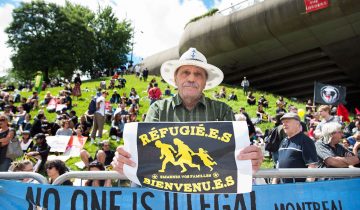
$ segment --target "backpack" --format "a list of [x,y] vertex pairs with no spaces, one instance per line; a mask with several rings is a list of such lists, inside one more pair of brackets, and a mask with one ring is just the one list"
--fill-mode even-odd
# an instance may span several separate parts
[[265,150],[269,151],[270,152],[274,152],[278,151],[282,139],[280,139],[280,136],[278,131],[278,127],[276,127],[271,130],[270,130],[268,134],[265,138]]
[[93,98],[90,102],[88,108],[88,114],[91,115],[95,113],[97,111],[96,106],[96,101],[97,97],[93,97]]

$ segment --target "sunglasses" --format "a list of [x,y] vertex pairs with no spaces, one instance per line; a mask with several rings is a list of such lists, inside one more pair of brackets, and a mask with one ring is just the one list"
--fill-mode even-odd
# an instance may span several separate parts
[[49,170],[52,170],[50,169],[54,168],[54,166],[50,166],[46,168]]
[[6,121],[6,119],[2,118],[1,120],[0,118],[0,122]]

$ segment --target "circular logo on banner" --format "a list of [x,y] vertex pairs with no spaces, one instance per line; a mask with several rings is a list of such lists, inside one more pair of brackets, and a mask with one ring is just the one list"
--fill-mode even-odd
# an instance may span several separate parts
[[322,87],[320,93],[323,100],[324,101],[329,104],[332,104],[338,101],[339,99],[340,93],[339,95],[339,90],[335,87],[327,85],[327,86]]

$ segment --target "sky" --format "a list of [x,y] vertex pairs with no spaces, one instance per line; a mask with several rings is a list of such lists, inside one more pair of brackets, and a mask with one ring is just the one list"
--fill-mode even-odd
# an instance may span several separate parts
[[[111,6],[119,20],[127,19],[132,22],[135,30],[134,37],[134,47],[133,52],[135,61],[178,45],[181,36],[185,25],[190,19],[203,14],[212,8],[224,9],[243,0],[85,0],[68,0],[75,4],[79,4],[85,6],[94,11],[97,11],[99,5],[102,7]],[[30,2],[30,0],[0,0],[0,75],[3,75],[6,70],[12,67],[10,59],[12,52],[6,45],[7,35],[4,31],[12,21],[12,10],[21,4],[19,2]],[[50,2],[60,5],[64,5],[66,0],[44,0]]]

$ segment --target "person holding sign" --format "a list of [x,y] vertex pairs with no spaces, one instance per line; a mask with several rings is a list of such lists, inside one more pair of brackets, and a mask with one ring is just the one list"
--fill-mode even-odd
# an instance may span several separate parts
[[[226,104],[222,102],[210,99],[204,96],[203,91],[216,87],[221,83],[224,77],[223,72],[215,66],[208,64],[205,56],[195,48],[191,48],[181,56],[179,60],[170,60],[162,64],[161,71],[162,78],[169,84],[178,89],[178,93],[172,97],[156,101],[150,107],[145,118],[145,122],[181,122],[204,121],[235,121],[232,109]],[[238,160],[251,160],[254,173],[258,170],[263,160],[263,155],[259,147],[252,145],[242,149],[237,156]],[[119,146],[112,163],[114,170],[122,174],[124,164],[135,167],[135,163],[131,160],[131,156],[129,152],[124,150],[123,146]]]

